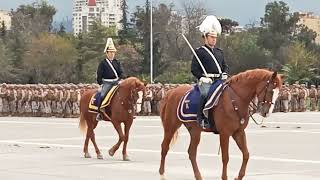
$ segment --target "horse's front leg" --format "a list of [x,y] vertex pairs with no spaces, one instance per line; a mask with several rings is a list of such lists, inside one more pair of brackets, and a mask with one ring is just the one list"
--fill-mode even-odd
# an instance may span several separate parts
[[122,152],[123,156],[123,160],[126,161],[130,161],[129,157],[127,153],[127,145],[129,138],[129,133],[133,120],[134,119],[130,119],[124,123],[125,134],[123,148]]
[[188,129],[190,136],[190,142],[188,150],[189,158],[191,162],[193,168],[194,174],[196,180],[202,180],[202,177],[197,164],[197,158],[196,160],[197,153],[197,149],[200,142],[201,134],[201,129],[194,124],[194,125],[186,128]]
[[245,173],[247,165],[249,158],[249,154],[247,146],[246,138],[246,134],[245,134],[244,130],[236,132],[233,136],[233,138],[237,144],[242,153],[243,157],[243,159],[240,171],[239,172],[238,178],[235,178],[235,180],[242,180],[245,175]]
[[113,119],[112,123],[117,132],[119,137],[118,141],[113,147],[109,149],[109,155],[112,156],[115,154],[115,153],[119,148],[122,142],[124,141],[125,137],[123,133],[123,131],[121,127],[121,125],[119,121],[114,121]]
[[228,179],[227,172],[227,165],[229,161],[229,137],[231,136],[224,134],[220,134],[220,141],[222,156],[222,161],[223,165],[222,176],[221,175],[222,180],[226,180]]

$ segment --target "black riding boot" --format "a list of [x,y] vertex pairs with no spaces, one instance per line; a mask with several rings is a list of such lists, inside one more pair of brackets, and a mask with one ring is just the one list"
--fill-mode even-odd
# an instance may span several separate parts
[[199,107],[198,106],[197,117],[197,121],[200,127],[204,129],[210,128],[210,125],[207,118],[206,119],[203,113],[203,109],[205,105],[206,101],[206,97],[202,96],[200,96]]
[[100,108],[101,108],[102,100],[100,100],[98,106],[96,107],[98,107],[97,111],[98,111],[96,118],[96,121],[100,121],[103,120]]

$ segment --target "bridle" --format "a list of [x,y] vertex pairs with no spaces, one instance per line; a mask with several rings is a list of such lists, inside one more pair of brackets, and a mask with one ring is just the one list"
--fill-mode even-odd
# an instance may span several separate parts
[[[267,80],[266,84],[256,95],[257,98],[258,96],[258,104],[255,104],[252,99],[249,104],[249,107],[253,109],[251,112],[249,110],[249,115],[252,119],[257,125],[262,125],[263,121],[260,123],[257,122],[252,115],[258,110],[260,103],[262,107],[264,104],[268,104],[270,105],[274,104],[272,101],[272,97],[271,100],[266,100],[268,92],[273,98],[273,91],[274,87],[271,85],[275,85],[272,83],[275,76],[273,74],[272,77],[268,80]],[[235,100],[234,95],[235,95],[241,99],[241,101],[245,101],[244,99],[235,92],[231,86],[229,82],[228,86],[233,94],[231,94],[231,100],[233,107],[240,119],[240,123],[244,125],[245,119],[240,115],[239,111],[239,107],[235,104]],[[259,97],[261,93],[264,93],[262,101],[259,101]]]
[[[258,104],[254,104],[256,103],[252,100],[250,101],[249,106],[252,110],[251,113],[249,110],[249,114],[252,120],[258,125],[262,125],[263,124],[263,120],[259,123],[254,119],[253,114],[258,110],[260,102],[262,107],[265,104],[269,104],[270,106],[274,104],[273,101],[272,103],[272,97],[271,99],[271,100],[266,100],[266,97],[269,92],[273,98],[273,87],[270,88],[270,85],[272,85],[272,79],[269,79],[266,83],[266,84],[256,95],[256,96],[258,99]],[[263,100],[261,101],[259,101],[259,97],[262,92],[264,92]],[[271,78],[273,78],[272,76]]]

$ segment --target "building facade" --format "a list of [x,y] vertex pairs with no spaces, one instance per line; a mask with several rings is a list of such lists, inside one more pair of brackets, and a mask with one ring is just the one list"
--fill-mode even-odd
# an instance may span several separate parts
[[118,29],[122,28],[121,27],[120,21],[122,18],[121,4],[121,0],[74,0],[73,3],[73,31],[75,35],[76,35],[83,32],[88,32],[90,29],[90,27],[94,21],[99,20],[101,21],[102,25],[103,25],[107,27],[114,26]]
[[0,27],[2,26],[2,22],[4,22],[5,25],[7,30],[10,30],[11,26],[11,19],[10,12],[8,11],[0,10]]
[[299,15],[300,19],[299,23],[302,24],[303,24],[317,33],[317,38],[316,36],[315,42],[318,44],[320,44],[320,16],[317,16],[312,13],[309,12],[305,13],[300,12]]

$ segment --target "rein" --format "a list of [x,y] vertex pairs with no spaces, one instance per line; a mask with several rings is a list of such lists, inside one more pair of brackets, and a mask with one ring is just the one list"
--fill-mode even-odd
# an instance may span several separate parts
[[[232,96],[231,94],[231,102],[234,108],[234,109],[239,117],[241,125],[242,124],[244,124],[245,120],[240,114],[238,110],[240,110],[239,109],[235,103],[236,102],[234,96],[234,95],[238,97],[243,101],[246,101],[240,96],[239,96],[231,86],[231,84],[229,80],[228,82],[228,86],[233,94]],[[249,115],[256,125],[262,125],[264,121],[262,120],[259,124],[256,119],[252,116],[254,115],[258,108],[258,105],[253,102],[253,100],[250,100],[249,107],[253,109],[253,111],[248,110],[250,111],[248,113]],[[261,91],[265,90],[264,98],[263,99],[262,103],[266,103],[273,104],[273,102],[268,101],[264,100],[266,99],[266,96],[270,82],[270,80],[268,80],[266,85],[265,88],[262,88],[257,95],[258,96],[263,92]],[[254,113],[251,113],[252,112]]]

